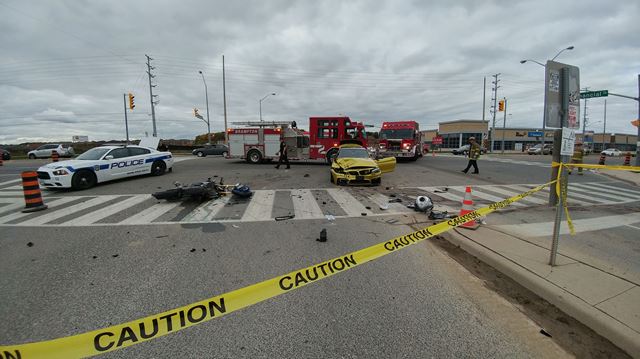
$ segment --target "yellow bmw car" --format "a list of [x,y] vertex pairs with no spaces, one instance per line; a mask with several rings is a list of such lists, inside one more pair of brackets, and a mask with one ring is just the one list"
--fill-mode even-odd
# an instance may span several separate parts
[[331,164],[331,182],[340,185],[380,185],[382,174],[394,171],[396,163],[395,157],[384,158],[376,161],[370,158],[367,149],[359,145],[353,144],[345,144],[340,146],[339,152]]

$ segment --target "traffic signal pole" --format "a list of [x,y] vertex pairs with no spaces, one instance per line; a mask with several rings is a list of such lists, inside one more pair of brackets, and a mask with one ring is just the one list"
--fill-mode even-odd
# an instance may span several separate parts
[[124,112],[125,125],[126,133],[126,143],[128,146],[129,142],[128,121],[127,116],[127,94],[123,94]]

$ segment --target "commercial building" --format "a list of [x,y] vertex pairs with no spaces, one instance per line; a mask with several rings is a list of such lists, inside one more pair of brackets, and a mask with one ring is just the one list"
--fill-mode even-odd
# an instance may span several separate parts
[[[423,142],[430,145],[434,137],[442,137],[442,144],[438,148],[445,149],[457,148],[468,143],[469,137],[473,137],[486,148],[490,148],[489,127],[489,121],[463,119],[451,121],[440,122],[437,129],[433,129],[422,131]],[[495,128],[493,151],[502,151],[502,143],[504,139],[504,149],[510,151],[523,151],[529,147],[542,142],[553,143],[554,129],[550,129],[528,128]],[[594,151],[600,151],[607,148],[616,148],[622,151],[635,151],[638,136],[634,134],[595,133],[588,131],[586,137],[581,133],[576,133],[576,140],[591,145]]]

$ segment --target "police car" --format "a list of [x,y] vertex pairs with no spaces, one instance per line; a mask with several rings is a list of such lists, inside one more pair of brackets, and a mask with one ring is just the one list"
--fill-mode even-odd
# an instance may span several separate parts
[[160,152],[147,147],[135,146],[103,146],[91,149],[72,160],[56,162],[40,167],[37,172],[40,185],[46,188],[61,188],[88,189],[99,183],[129,177],[147,174],[158,176],[164,174],[167,170],[172,171],[173,157],[171,152]]

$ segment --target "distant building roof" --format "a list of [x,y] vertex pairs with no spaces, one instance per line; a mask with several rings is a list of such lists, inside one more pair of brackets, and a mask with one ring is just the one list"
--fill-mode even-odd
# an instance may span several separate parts
[[466,119],[458,119],[460,120],[455,120],[449,121],[439,122],[439,125],[445,124],[460,123],[487,123],[487,125],[489,121],[485,120],[485,121],[480,120]]

